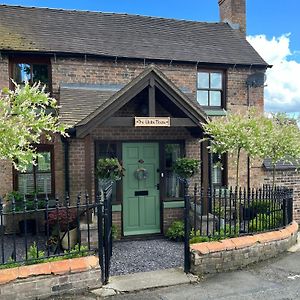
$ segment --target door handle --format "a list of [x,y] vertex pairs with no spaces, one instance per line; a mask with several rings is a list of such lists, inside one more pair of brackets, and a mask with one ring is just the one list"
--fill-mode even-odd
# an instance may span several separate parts
[[157,184],[156,185],[157,190],[161,189],[160,188],[160,184],[159,183]]

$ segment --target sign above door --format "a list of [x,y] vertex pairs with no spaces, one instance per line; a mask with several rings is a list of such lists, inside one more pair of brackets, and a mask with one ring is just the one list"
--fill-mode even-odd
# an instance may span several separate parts
[[135,123],[134,121],[135,127],[170,127],[170,117],[135,117]]

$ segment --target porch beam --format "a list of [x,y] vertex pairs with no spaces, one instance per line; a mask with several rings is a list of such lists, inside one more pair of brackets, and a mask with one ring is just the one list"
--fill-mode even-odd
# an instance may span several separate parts
[[155,86],[154,79],[152,76],[150,79],[148,91],[149,95],[148,103],[149,111],[149,115],[150,117],[154,117],[155,115]]
[[[102,126],[117,127],[121,126],[126,127],[133,127],[134,125],[134,118],[132,117],[112,117],[103,122]],[[171,127],[200,127],[194,121],[188,118],[171,118]]]

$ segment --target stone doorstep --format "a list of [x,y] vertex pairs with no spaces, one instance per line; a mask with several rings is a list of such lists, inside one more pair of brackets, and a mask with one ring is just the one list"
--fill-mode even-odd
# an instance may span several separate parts
[[143,272],[118,276],[112,276],[110,279],[108,284],[101,288],[92,291],[93,294],[104,297],[122,293],[126,293],[149,289],[171,286],[182,284],[194,283],[198,281],[198,277],[190,274],[185,274],[181,268],[172,268],[174,269],[159,270],[157,271]]

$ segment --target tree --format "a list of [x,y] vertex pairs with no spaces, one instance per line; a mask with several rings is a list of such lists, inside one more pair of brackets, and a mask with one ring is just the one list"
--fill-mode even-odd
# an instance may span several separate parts
[[265,117],[261,117],[259,121],[258,121],[261,133],[261,137],[259,143],[255,146],[259,149],[258,151],[259,157],[263,159],[268,158],[271,160],[272,168],[272,186],[274,189],[275,183],[275,178],[276,164],[281,161],[287,162],[292,164],[299,163],[300,155],[300,131],[295,121],[290,119],[286,114],[278,113],[273,115],[269,118]]
[[276,165],[279,161],[292,162],[299,161],[300,157],[300,132],[297,124],[284,114],[275,114],[270,118],[263,115],[252,109],[243,114],[239,113],[235,114],[230,113],[225,117],[212,119],[207,124],[203,124],[205,132],[211,139],[210,151],[217,154],[230,153],[236,156],[236,188],[239,184],[239,164],[241,151],[244,150],[249,157],[263,159],[270,158],[273,166],[273,189],[275,184],[275,169]]
[[253,156],[257,155],[255,148],[255,142],[249,137],[255,134],[253,133],[258,131],[257,123],[250,117],[255,114],[251,111],[247,111],[245,114],[237,113],[233,114],[228,112],[227,116],[210,120],[205,124],[203,124],[204,131],[210,138],[211,144],[209,147],[211,152],[220,155],[227,153],[231,154],[236,157],[236,186],[238,189],[239,183],[239,168],[241,151],[244,150],[249,153]]
[[53,134],[58,133],[67,137],[66,126],[60,123],[57,112],[58,108],[57,101],[44,92],[45,88],[38,84],[31,86],[27,83],[22,87],[14,83],[16,88],[12,90],[5,89],[0,92],[0,160],[10,160],[16,169],[23,171],[27,165],[35,162],[38,156],[34,145],[41,143],[42,136],[47,140],[52,140]]

